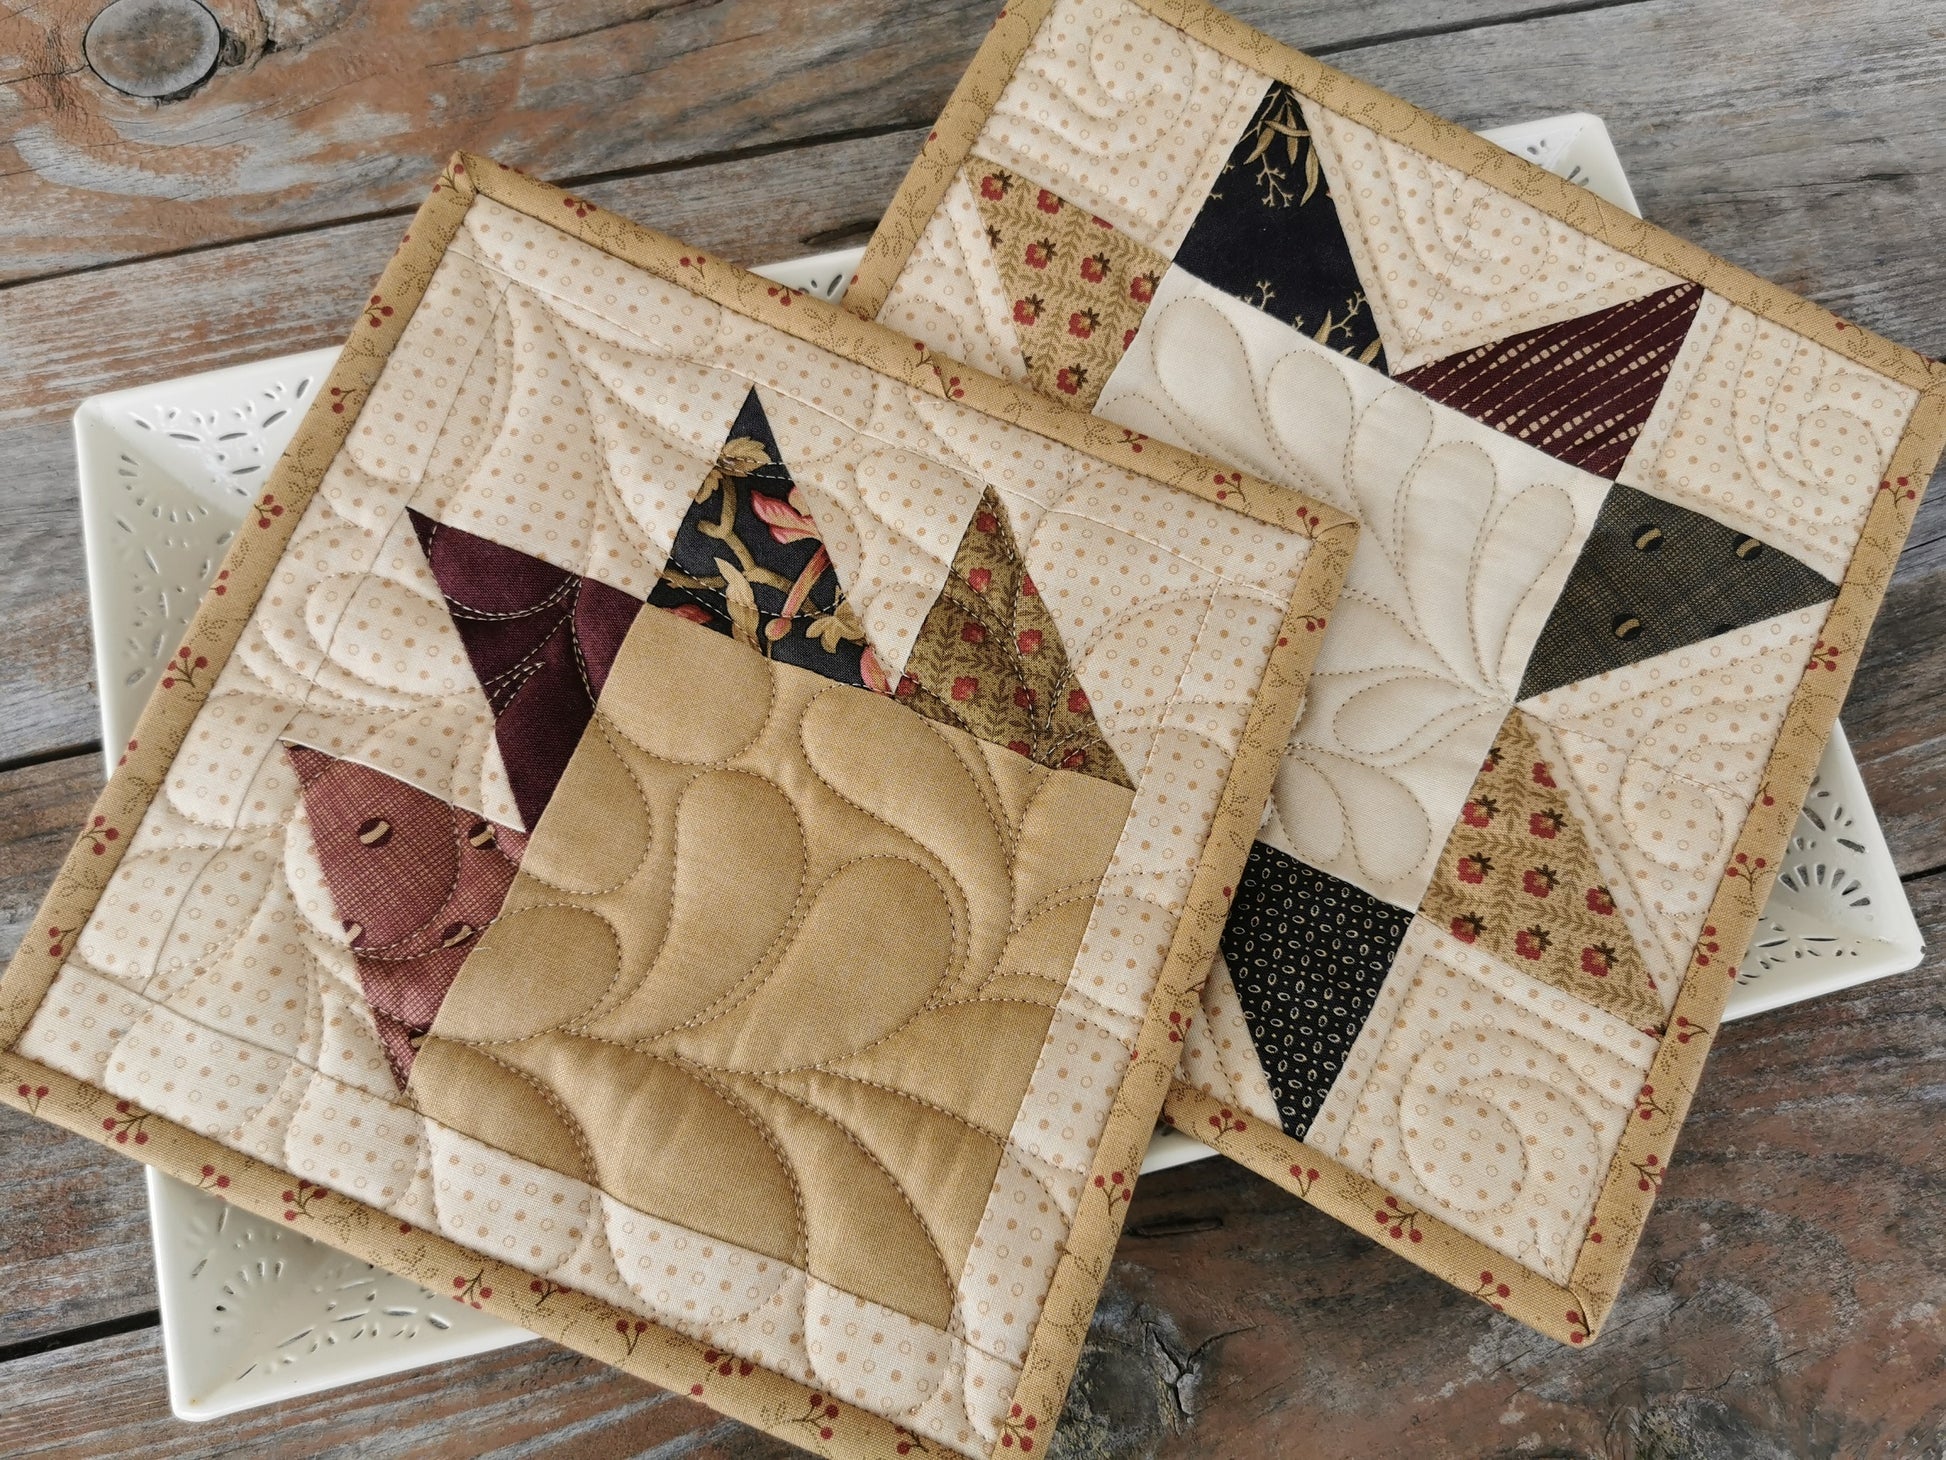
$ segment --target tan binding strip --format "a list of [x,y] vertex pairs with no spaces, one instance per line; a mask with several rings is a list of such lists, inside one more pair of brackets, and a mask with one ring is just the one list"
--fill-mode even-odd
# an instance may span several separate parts
[[[1807,672],[1786,716],[1757,801],[1733,852],[1756,875],[1725,878],[1708,916],[1718,948],[1706,969],[1692,964],[1672,1015],[1694,1026],[1688,1042],[1664,1039],[1647,1078],[1656,1091],[1648,1120],[1630,1120],[1596,1203],[1594,1221],[1566,1286],[1521,1268],[1508,1296],[1496,1291],[1512,1260],[1431,1216],[1413,1211],[1411,1221],[1376,1220],[1389,1193],[1313,1148],[1182,1083],[1173,1086],[1166,1112],[1172,1123],[1468,1292],[1480,1290],[1483,1271],[1497,1276],[1479,1295],[1565,1343],[1592,1338],[1615,1302],[1740,963],[1837,713],[1946,435],[1946,368],[1632,215],[1441,118],[1271,39],[1201,0],[1131,0],[1168,24],[1319,103],[1506,192],[1623,252],[1702,284],[1736,304],[1921,392],[1832,606],[1823,636],[1824,668]],[[970,66],[886,213],[844,303],[869,316],[881,308],[959,167],[963,164],[1054,0],[1022,0],[1009,6]]]
[[[1175,1066],[1168,1019],[1189,1013],[1211,958],[1358,532],[1354,522],[1325,505],[1091,418],[922,349],[903,336],[758,278],[500,166],[461,153],[449,164],[354,326],[354,334],[223,562],[222,592],[206,595],[182,643],[195,672],[151,699],[128,749],[38,913],[44,927],[83,926],[267,584],[296,523],[357,418],[356,408],[334,413],[327,401],[364,402],[475,195],[484,195],[728,308],[943,398],[950,398],[1239,513],[1304,533],[1314,541],[1253,705],[1133,1060],[1103,1133],[1083,1206],[1053,1279],[1016,1396],[1042,1444],[1055,1422],[1126,1211],[1125,1188],[1137,1169]],[[648,1320],[477,1254],[374,1209],[316,1188],[70,1077],[10,1053],[61,964],[47,940],[28,940],[0,982],[0,1099],[198,1185],[227,1175],[224,1198],[445,1292],[821,1454],[891,1460],[912,1438],[887,1420],[791,1380],[755,1366],[725,1375],[713,1350]],[[836,1404],[836,1416],[809,1422],[819,1406]],[[994,1457],[1019,1453],[1001,1442]]]

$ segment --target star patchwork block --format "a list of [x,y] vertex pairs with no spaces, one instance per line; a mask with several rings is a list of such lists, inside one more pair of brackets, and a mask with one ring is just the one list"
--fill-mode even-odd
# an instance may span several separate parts
[[[1328,500],[1364,528],[1168,1104],[1171,1121],[1474,1294],[1493,1271],[1493,1302],[1564,1342],[1588,1341],[1611,1306],[1786,836],[1941,441],[1946,371],[1631,218],[1512,156],[1190,0],[1030,0],[1007,7],[873,239],[846,305],[1149,437],[1192,448]],[[971,229],[968,196],[1003,172],[1007,198],[1062,199],[1123,234],[1143,307],[1122,304],[1106,346],[1053,382],[1012,233]]]

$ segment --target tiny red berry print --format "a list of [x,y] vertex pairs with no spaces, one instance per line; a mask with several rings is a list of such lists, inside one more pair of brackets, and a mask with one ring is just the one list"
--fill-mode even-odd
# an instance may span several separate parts
[[815,1430],[820,1440],[830,1441],[834,1433],[832,1422],[839,1416],[839,1407],[836,1402],[819,1393],[812,1393],[804,1413],[798,1416],[793,1423]]
[[254,505],[257,516],[257,526],[261,529],[269,529],[274,519],[281,518],[285,513],[285,507],[278,502],[274,493],[266,492]]
[[1294,1192],[1301,1197],[1307,1197],[1315,1183],[1319,1180],[1321,1173],[1317,1168],[1294,1164],[1288,1167],[1288,1173],[1291,1178]]
[[1417,1243],[1423,1240],[1423,1234],[1416,1225],[1423,1214],[1402,1204],[1396,1197],[1388,1195],[1384,1200],[1383,1206],[1375,1212],[1375,1220],[1391,1238]]
[[1226,1107],[1209,1117],[1207,1122],[1219,1136],[1247,1131],[1247,1122],[1236,1116],[1232,1110]]
[[1096,1189],[1104,1192],[1111,1207],[1118,1202],[1125,1204],[1132,1200],[1132,1183],[1127,1181],[1125,1172],[1118,1170],[1105,1175],[1096,1175],[1093,1179],[1093,1184]]
[[105,816],[98,814],[93,817],[89,826],[82,833],[83,837],[89,841],[92,854],[98,856],[104,855],[108,847],[119,840],[120,832],[118,828],[107,825]]
[[1001,1446],[1006,1449],[1017,1449],[1022,1453],[1031,1453],[1035,1446],[1038,1423],[1037,1416],[1024,1412],[1022,1406],[1016,1403],[1011,1408],[1008,1416],[1001,1421]]
[[[614,1326],[616,1332],[623,1337],[627,1356],[632,1356],[642,1336],[647,1332],[649,1325],[646,1321],[617,1319]],[[701,1386],[694,1386],[691,1393],[701,1394]]]
[[392,306],[383,302],[381,294],[372,294],[365,310],[365,318],[368,325],[373,328],[379,328],[386,319],[391,318],[395,312]]
[[39,1085],[22,1082],[16,1086],[16,1094],[26,1105],[30,1113],[37,1113],[41,1102],[50,1092],[49,1087],[43,1084]]
[[534,1306],[537,1310],[553,1297],[569,1289],[548,1279],[537,1279],[530,1281],[529,1290],[536,1295]]
[[492,1299],[493,1289],[484,1283],[484,1270],[479,1270],[471,1277],[456,1276],[453,1280],[454,1289],[453,1299],[476,1310],[481,1308],[484,1301]]
[[231,1184],[230,1176],[219,1171],[213,1164],[206,1163],[201,1167],[200,1176],[197,1185],[199,1189],[210,1190],[226,1190]]
[[283,1219],[287,1222],[293,1222],[310,1215],[310,1208],[327,1197],[326,1189],[301,1178],[293,1187],[282,1192],[281,1198],[285,1205]]
[[143,1128],[150,1116],[127,1100],[118,1100],[115,1107],[116,1115],[103,1119],[103,1130],[111,1134],[115,1143],[119,1145],[147,1145],[150,1136]]
[[1491,1270],[1481,1270],[1479,1281],[1472,1295],[1487,1303],[1497,1311],[1505,1311],[1501,1300],[1511,1296],[1511,1285],[1497,1279]]

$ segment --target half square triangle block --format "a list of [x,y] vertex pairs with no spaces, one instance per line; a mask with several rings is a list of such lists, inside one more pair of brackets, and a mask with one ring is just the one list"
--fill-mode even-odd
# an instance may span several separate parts
[[413,526],[495,716],[495,733],[518,808],[529,830],[536,826],[590,718],[617,652],[642,603],[623,592],[410,510]]
[[1699,285],[1686,283],[1574,319],[1533,329],[1405,372],[1397,377],[1433,398],[1581,469],[1612,479],[1617,476],[1653,410],[1696,313],[1703,291]]
[[1253,845],[1220,945],[1286,1133],[1302,1139],[1350,1054],[1351,1046],[1373,1009],[1413,915],[1260,841]]
[[1519,690],[1520,700],[1834,598],[1838,586],[1781,550],[1693,510],[1620,484],[1612,487],[1528,661]]
[[313,848],[353,953],[382,1047],[400,1090],[406,1089],[418,1050],[479,934],[495,920],[525,850],[526,837],[375,770],[297,744],[284,750],[300,781]]
[[1176,265],[1294,328],[1324,346],[1382,371],[1388,368],[1378,326],[1347,242],[1326,169],[1294,90],[1274,82],[1236,144],[1175,257]]

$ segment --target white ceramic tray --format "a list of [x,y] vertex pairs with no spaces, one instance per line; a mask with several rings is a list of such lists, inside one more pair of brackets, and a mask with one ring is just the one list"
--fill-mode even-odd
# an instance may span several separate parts
[[[246,508],[291,435],[336,355],[327,349],[89,398],[74,416],[105,758],[112,765]],[[149,1182],[170,1403],[181,1419],[206,1419],[520,1342],[526,1333],[226,1204],[217,1195],[149,1171]],[[1726,1016],[1735,1018],[1913,967],[1921,955],[1919,934],[1842,733],[1835,734]],[[1636,206],[1601,120],[1577,113],[1485,132],[1484,136],[1632,211]],[[840,298],[862,251],[848,250],[766,267],[761,273],[826,298]],[[1145,1173],[1209,1156],[1208,1148],[1172,1132],[1160,1132],[1143,1163]]]

